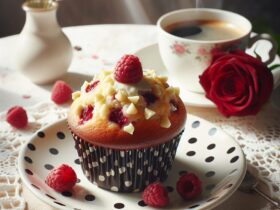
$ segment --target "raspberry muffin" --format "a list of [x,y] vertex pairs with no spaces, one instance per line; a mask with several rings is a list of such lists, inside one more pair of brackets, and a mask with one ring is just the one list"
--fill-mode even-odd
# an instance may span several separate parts
[[82,168],[85,175],[91,182],[97,184],[99,187],[114,191],[123,192],[142,191],[148,184],[158,180],[164,181],[167,177],[168,171],[171,167],[180,138],[183,132],[186,118],[186,111],[183,103],[179,97],[179,90],[168,85],[166,77],[157,76],[153,70],[147,70],[143,71],[140,61],[136,56],[130,55],[125,55],[117,64],[114,71],[103,71],[99,74],[95,76],[91,82],[85,82],[80,91],[73,93],[73,101],[68,116],[68,121],[69,127],[74,138],[77,151],[80,158]]

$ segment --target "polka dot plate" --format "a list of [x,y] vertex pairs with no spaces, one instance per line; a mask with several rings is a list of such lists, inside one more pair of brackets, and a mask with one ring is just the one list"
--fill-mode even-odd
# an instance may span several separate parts
[[[152,207],[146,206],[141,197],[141,193],[118,193],[105,190],[97,187],[89,182],[83,174],[77,154],[74,148],[74,142],[70,133],[67,128],[67,124],[65,120],[61,120],[39,131],[23,147],[19,159],[19,169],[20,175],[25,185],[40,199],[53,206],[60,209],[80,209],[84,210],[97,209],[111,210],[116,209],[153,209]],[[220,129],[209,122],[189,114],[185,131],[180,141],[174,163],[168,178],[164,183],[169,192],[170,202],[168,209],[210,209],[218,205],[227,199],[237,188],[243,179],[246,171],[246,162],[242,151],[239,145],[229,136]],[[75,186],[72,191],[60,193],[56,192],[47,186],[44,181],[50,170],[64,163],[73,167],[77,174],[78,178],[78,182]],[[181,174],[193,172],[202,180],[203,192],[199,198],[191,201],[183,201],[176,191],[176,182]]]

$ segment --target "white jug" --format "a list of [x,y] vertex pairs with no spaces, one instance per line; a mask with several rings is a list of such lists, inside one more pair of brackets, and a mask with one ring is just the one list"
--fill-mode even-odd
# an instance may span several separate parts
[[48,2],[29,1],[23,4],[23,9],[26,13],[26,21],[22,31],[19,36],[15,60],[17,68],[34,83],[39,84],[46,84],[55,81],[66,73],[72,59],[72,47],[69,40],[62,31],[57,22],[56,15],[58,4],[57,2],[48,1]]

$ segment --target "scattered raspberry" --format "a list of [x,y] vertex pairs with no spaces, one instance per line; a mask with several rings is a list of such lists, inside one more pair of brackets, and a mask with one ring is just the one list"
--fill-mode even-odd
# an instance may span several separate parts
[[63,81],[57,81],[54,85],[52,91],[51,99],[57,104],[62,104],[70,100],[71,99],[73,90],[72,89],[68,84]]
[[142,195],[142,197],[145,203],[150,206],[153,207],[164,207],[168,205],[169,204],[169,200],[168,193],[166,189],[161,183],[157,182],[151,184],[146,187]]
[[22,107],[18,106],[13,106],[15,107],[10,108],[7,113],[6,121],[11,125],[16,128],[20,129],[26,127],[28,123],[28,119],[26,111]]
[[91,105],[86,106],[88,107],[83,108],[83,109],[80,115],[80,121],[79,123],[80,125],[89,120],[93,117],[93,113],[94,107]]
[[126,124],[128,124],[128,119],[127,117],[123,115],[122,109],[116,109],[112,110],[109,116],[109,120],[118,124],[119,124],[120,128],[121,127]]
[[151,92],[146,92],[141,95],[144,97],[144,98],[147,104],[148,105],[149,105],[155,102],[158,98]]
[[98,79],[97,81],[95,81],[91,84],[90,84],[87,86],[85,91],[88,92],[90,92],[92,90],[98,85],[99,81]]
[[56,191],[60,192],[67,191],[71,190],[75,184],[77,180],[77,177],[75,171],[69,166],[65,164],[63,164],[59,166],[59,167],[52,170],[50,172],[46,178],[46,180],[45,181],[48,186],[52,188]]
[[137,57],[133,55],[124,55],[121,59],[117,64],[115,68],[115,79],[119,82],[128,84],[135,83],[139,82],[142,78],[143,77],[143,73],[142,66],[138,58],[139,57]]
[[176,187],[177,191],[180,195],[180,196],[186,200],[189,200],[197,198],[202,192],[202,188],[200,179],[194,174],[192,173],[187,173],[189,174],[182,175],[177,182]]

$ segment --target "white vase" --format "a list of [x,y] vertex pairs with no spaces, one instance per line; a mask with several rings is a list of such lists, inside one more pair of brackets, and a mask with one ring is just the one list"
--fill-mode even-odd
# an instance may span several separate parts
[[37,84],[46,84],[55,81],[66,73],[72,59],[72,47],[69,40],[62,31],[57,22],[56,15],[58,4],[57,2],[41,3],[37,1],[31,2],[30,1],[23,4],[23,9],[26,13],[26,21],[22,31],[19,36],[15,61],[18,69],[33,82]]

